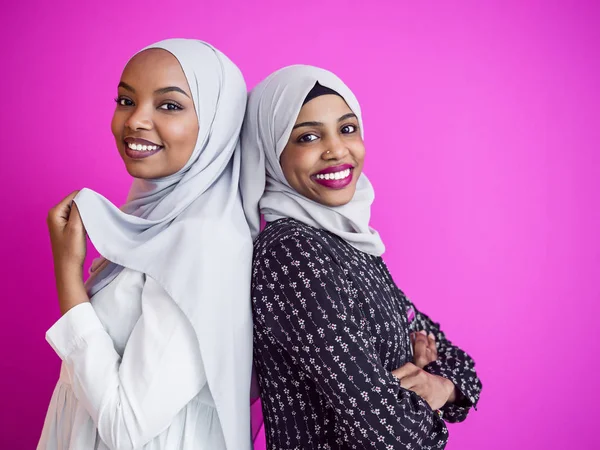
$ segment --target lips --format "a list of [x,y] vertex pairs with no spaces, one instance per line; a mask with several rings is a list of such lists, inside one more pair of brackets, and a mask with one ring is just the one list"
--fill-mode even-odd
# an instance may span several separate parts
[[353,165],[349,164],[341,164],[341,165],[329,167],[321,171],[314,175],[320,175],[339,172],[342,171],[349,169],[354,169]]
[[138,138],[128,137],[124,139],[126,147],[125,152],[130,158],[135,159],[141,159],[146,158],[155,154],[162,150],[164,147],[150,141],[144,139]]
[[349,185],[353,178],[353,171],[354,167],[350,164],[344,164],[336,166],[329,167],[311,176],[312,180],[330,189],[342,189]]

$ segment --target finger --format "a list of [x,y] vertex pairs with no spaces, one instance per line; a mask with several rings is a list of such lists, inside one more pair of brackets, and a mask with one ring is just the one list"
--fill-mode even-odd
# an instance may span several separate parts
[[418,371],[400,379],[400,384],[402,388],[415,391],[422,383],[422,378],[420,377]]
[[427,351],[427,364],[431,363],[437,360],[437,353],[434,349],[428,348]]
[[75,191],[74,191],[62,200],[58,205],[59,206],[63,205],[66,206],[70,206],[74,199],[77,195],[79,192],[79,190]]
[[72,212],[73,214],[74,199],[79,192],[80,191],[74,191],[62,200],[57,207],[59,209],[61,218],[67,221],[71,218]]
[[416,371],[420,370],[419,369],[418,367],[411,363],[406,363],[406,364],[397,369],[395,369],[392,373],[396,378],[401,379],[408,376]]
[[69,217],[69,222],[72,222],[77,224],[82,223],[81,217],[79,213],[78,208],[75,202],[72,202],[71,207],[71,211]]
[[428,388],[429,379],[430,375],[422,369],[418,369],[407,376],[401,379],[401,387],[415,391],[416,387],[421,385],[421,389],[427,390]]
[[423,368],[431,362],[431,355],[427,352],[429,343],[426,336],[419,332],[420,333],[416,333],[413,354],[413,361],[419,368]]
[[436,360],[438,359],[438,355],[437,350],[435,347],[428,347],[428,356],[431,362]]
[[408,389],[421,397],[426,401],[425,397],[427,393],[427,389],[421,384],[416,384],[411,388]]
[[59,203],[50,211],[48,219],[54,221],[59,220],[63,221],[67,221],[69,217],[71,210],[71,204],[73,200],[79,191],[74,191],[66,197]]
[[436,349],[436,342],[435,337],[433,333],[429,333],[427,337],[428,341],[428,344],[430,348]]
[[86,236],[87,238],[87,233],[79,212],[78,208],[75,202],[72,203],[71,212],[69,218],[68,225],[71,227],[82,230],[83,232]]
[[427,337],[422,335],[421,333],[416,333],[415,337],[414,348],[414,353],[415,357],[419,357],[424,355],[426,354],[425,352],[429,344]]

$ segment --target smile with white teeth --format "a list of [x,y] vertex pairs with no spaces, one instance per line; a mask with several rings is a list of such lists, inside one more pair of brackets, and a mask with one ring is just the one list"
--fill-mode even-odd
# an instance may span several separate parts
[[346,169],[346,170],[324,174],[319,174],[315,175],[315,178],[319,179],[330,180],[339,180],[347,178],[350,174],[351,170],[350,169]]
[[152,151],[156,150],[160,148],[160,146],[154,145],[146,145],[131,143],[127,143],[128,147],[132,150],[139,151]]

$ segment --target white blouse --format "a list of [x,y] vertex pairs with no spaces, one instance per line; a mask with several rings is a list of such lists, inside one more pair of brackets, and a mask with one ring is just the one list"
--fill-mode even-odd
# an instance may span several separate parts
[[53,393],[37,449],[68,450],[115,449],[219,450],[226,448],[220,423],[206,378],[197,338],[191,324],[175,302],[154,280],[139,272],[125,268],[110,284],[95,295],[90,303],[81,304],[71,309],[49,329],[46,338],[62,360],[60,377]]

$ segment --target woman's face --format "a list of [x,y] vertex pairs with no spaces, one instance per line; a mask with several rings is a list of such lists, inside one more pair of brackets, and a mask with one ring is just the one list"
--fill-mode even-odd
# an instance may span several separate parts
[[284,175],[290,186],[303,196],[327,206],[340,206],[350,202],[354,195],[357,181],[362,171],[365,153],[364,144],[360,133],[358,119],[341,97],[331,94],[317,97],[306,103],[301,109],[288,142],[281,155],[280,160]]
[[112,130],[120,154],[130,175],[137,178],[148,179],[161,178],[175,173],[185,166],[193,152],[199,132],[199,125],[190,90],[184,73],[177,59],[170,53],[161,49],[148,49],[136,55],[125,67],[118,88],[117,104],[112,121]]

